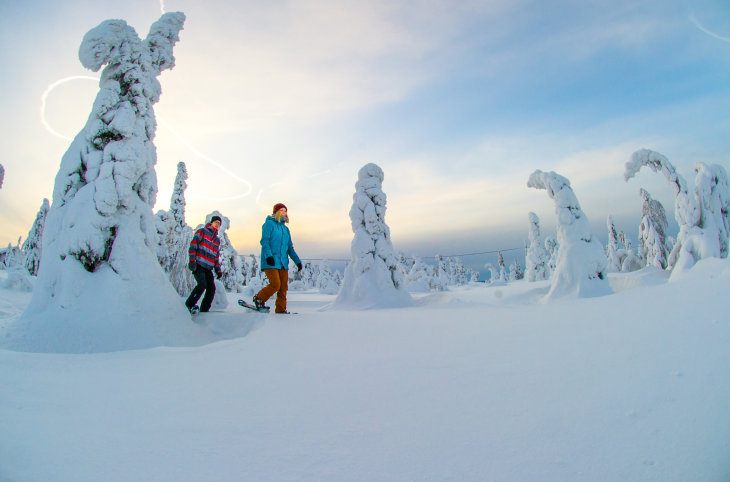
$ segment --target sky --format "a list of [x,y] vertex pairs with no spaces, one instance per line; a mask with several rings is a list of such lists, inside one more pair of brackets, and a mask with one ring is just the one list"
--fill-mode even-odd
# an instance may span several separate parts
[[[529,211],[539,214],[545,234],[555,234],[555,207],[546,192],[527,188],[527,179],[534,170],[555,171],[568,178],[599,239],[606,240],[606,217],[611,213],[619,228],[635,237],[641,211],[640,186],[662,201],[671,220],[674,207],[671,188],[658,173],[644,172],[624,183],[623,166],[633,151],[645,147],[664,153],[691,184],[696,161],[720,164],[730,170],[730,4],[727,0],[667,1],[439,1],[386,1],[80,0],[0,0],[0,162],[7,171],[0,195],[0,244],[24,239],[44,197],[51,199],[55,174],[72,137],[83,127],[98,89],[98,73],[85,70],[77,58],[82,35],[105,19],[123,18],[143,37],[163,11],[182,11],[188,16],[175,51],[176,67],[160,75],[163,94],[156,107],[158,196],[155,210],[168,208],[177,162],[185,161],[189,174],[187,222],[194,227],[215,209],[231,219],[229,237],[241,254],[258,253],[261,223],[277,201],[288,205],[295,247],[302,258],[348,258],[352,234],[348,215],[359,168],[372,161],[385,171],[384,191],[388,197],[387,221],[395,249],[424,257],[521,247],[527,236]],[[466,265],[480,268],[493,255],[464,257]],[[506,259],[523,254],[515,249]]]

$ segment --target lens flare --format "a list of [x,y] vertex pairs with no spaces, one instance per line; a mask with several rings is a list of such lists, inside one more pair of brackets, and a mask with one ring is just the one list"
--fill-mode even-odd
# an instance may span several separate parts
[[691,14],[689,19],[699,30],[708,35],[716,39],[726,42],[730,42],[730,38],[728,37],[721,36],[709,30],[702,25],[699,21],[694,14]]
[[40,119],[41,122],[48,132],[55,136],[68,141],[72,141],[72,138],[58,132],[51,127],[46,118],[46,105],[47,99],[51,92],[59,86],[71,81],[80,80],[92,80],[98,82],[100,78],[91,76],[70,76],[57,80],[48,86],[41,96]]

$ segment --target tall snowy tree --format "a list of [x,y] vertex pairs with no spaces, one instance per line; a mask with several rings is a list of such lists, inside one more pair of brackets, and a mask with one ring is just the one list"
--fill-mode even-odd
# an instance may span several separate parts
[[607,258],[607,263],[606,272],[621,272],[622,259],[625,255],[625,251],[622,252],[622,248],[618,247],[620,243],[623,244],[615,227],[615,225],[611,215],[607,215],[607,220],[608,241],[606,250]]
[[698,260],[709,257],[726,257],[728,253],[728,238],[730,198],[727,173],[721,165],[710,165],[700,162],[695,165],[695,187],[691,190],[685,180],[664,155],[652,150],[644,149],[634,152],[625,166],[624,178],[627,181],[636,175],[642,167],[646,166],[656,172],[662,172],[675,193],[675,217],[679,226],[679,233],[668,260],[668,268],[680,267],[680,271],[689,268]]
[[179,162],[177,166],[177,172],[172,193],[169,211],[159,211],[156,215],[156,224],[158,236],[158,243],[157,253],[160,264],[168,275],[171,283],[179,295],[187,296],[194,287],[196,283],[188,267],[189,256],[188,254],[189,244],[194,234],[192,228],[186,224],[185,213],[186,202],[184,193],[187,187],[188,174],[184,162]]
[[663,205],[657,200],[653,199],[649,193],[642,188],[639,192],[643,202],[642,209],[642,216],[639,231],[639,247],[641,254],[647,265],[651,265],[663,270],[667,268],[667,260],[670,252],[667,244],[666,235],[668,227],[668,223]]
[[445,290],[452,282],[450,278],[447,259],[442,256],[437,254],[435,256],[434,279],[434,286],[441,286],[441,288],[436,288],[440,290]]
[[342,286],[337,297],[332,306],[338,308],[370,308],[405,306],[413,303],[410,294],[406,291],[402,274],[398,267],[398,262],[392,246],[389,228],[385,222],[386,204],[386,196],[382,189],[384,174],[381,168],[371,162],[359,170],[350,214],[351,224],[354,235],[351,247],[352,259],[346,269]]
[[2,164],[0,164],[0,187],[1,189],[4,181],[5,170]]
[[[158,324],[175,316],[186,317],[185,310],[157,262],[155,253],[157,238],[152,210],[157,192],[155,147],[153,143],[156,127],[153,105],[160,99],[161,87],[157,78],[161,72],[174,66],[172,50],[185,19],[184,14],[177,12],[163,14],[143,41],[124,20],[107,20],[84,35],[78,55],[84,67],[97,72],[104,65],[99,84],[100,89],[87,122],[63,156],[55,182],[52,206],[47,218],[43,239],[43,259],[36,290],[22,321],[30,323],[52,320],[43,336],[50,340],[54,339],[54,331],[61,332],[72,325],[76,332],[73,337],[66,331],[64,339],[83,350],[94,350],[96,346],[109,348],[119,341],[112,332],[127,323],[138,326],[139,345],[161,342],[143,336],[154,331],[161,339],[166,336]],[[105,340],[100,335],[99,323],[106,323],[110,328],[104,331]],[[113,312],[109,312],[111,306],[119,307]],[[39,334],[41,330],[25,330]]]
[[551,286],[546,299],[568,296],[582,297],[603,295],[612,292],[605,277],[606,257],[600,244],[592,234],[589,223],[567,179],[555,173],[537,170],[529,176],[528,187],[546,190],[550,198],[554,199],[558,228],[557,232],[559,247],[556,264],[556,269],[551,279]]
[[528,282],[532,282],[547,279],[549,270],[548,266],[549,256],[544,247],[540,232],[539,217],[531,211],[528,215],[530,225],[528,233],[528,246],[526,254],[526,272],[525,277]]
[[30,275],[37,275],[40,264],[42,249],[42,238],[47,215],[50,208],[48,199],[44,198],[34,221],[30,229],[27,237],[22,247],[22,251],[24,256],[24,264]]

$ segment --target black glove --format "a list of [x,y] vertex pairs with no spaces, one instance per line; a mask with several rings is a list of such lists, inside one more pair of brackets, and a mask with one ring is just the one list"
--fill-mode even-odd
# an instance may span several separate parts
[[301,262],[300,262],[296,264],[298,271],[302,271],[303,267]]
[[266,261],[267,265],[272,266],[274,265],[274,258],[271,256],[270,256],[266,258]]
[[222,277],[222,272],[219,267],[215,271],[215,272],[217,279],[221,279]]
[[189,269],[194,273],[196,271],[197,267],[197,263],[195,262],[190,262],[189,265]]

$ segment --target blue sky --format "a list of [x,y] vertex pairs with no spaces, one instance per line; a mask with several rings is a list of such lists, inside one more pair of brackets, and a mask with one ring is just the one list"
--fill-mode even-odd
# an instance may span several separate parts
[[[250,2],[228,1],[0,1],[1,120],[0,161],[6,168],[6,181],[0,193],[0,241],[4,244],[25,235],[43,197],[51,197],[54,176],[68,141],[53,135],[48,128],[71,137],[83,126],[97,89],[94,80],[76,79],[61,84],[47,95],[45,127],[40,116],[41,96],[53,82],[75,76],[96,76],[82,68],[76,55],[83,33],[107,18],[124,18],[143,36],[162,10],[186,12],[187,22],[175,51],[178,66],[160,76],[164,95],[156,107],[159,191],[157,208],[167,207],[177,161],[186,161],[190,175],[188,223],[194,225],[215,208],[231,219],[231,238],[242,253],[256,252],[261,221],[275,202],[284,201],[290,208],[295,242],[302,257],[347,257],[351,236],[348,215],[357,169],[369,161],[384,168],[389,206],[387,218],[396,248],[420,255],[481,251],[518,246],[526,236],[528,211],[540,215],[546,235],[554,231],[554,208],[546,193],[526,188],[527,176],[535,169],[554,170],[568,177],[598,236],[605,240],[605,216],[612,214],[622,230],[636,234],[641,206],[637,191],[643,186],[663,202],[671,219],[674,205],[669,188],[657,173],[642,173],[628,184],[622,178],[623,165],[632,151],[646,146],[664,153],[690,181],[697,160],[730,166],[730,3],[726,1],[380,1]],[[464,259],[473,266],[482,265],[487,257]]]

